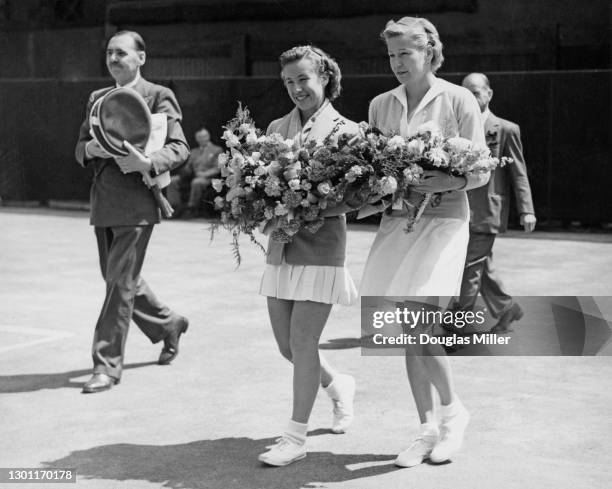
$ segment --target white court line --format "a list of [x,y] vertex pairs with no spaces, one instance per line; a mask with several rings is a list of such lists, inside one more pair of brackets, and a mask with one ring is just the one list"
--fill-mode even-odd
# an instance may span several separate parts
[[7,346],[0,347],[0,353],[33,346],[74,336],[74,334],[64,331],[60,331],[48,329],[27,327],[7,326],[0,326],[0,334],[3,332],[25,334],[39,336],[39,338]]
[[372,461],[349,464],[345,466],[347,470],[354,471],[359,470],[367,468],[386,465],[390,465],[394,463],[394,460],[385,460],[381,461]]

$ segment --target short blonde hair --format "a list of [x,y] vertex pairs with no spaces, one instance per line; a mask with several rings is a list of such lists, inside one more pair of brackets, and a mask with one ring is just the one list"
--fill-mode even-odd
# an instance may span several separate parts
[[404,17],[397,21],[390,20],[386,25],[380,36],[385,42],[392,37],[404,35],[408,35],[418,48],[423,49],[430,45],[432,51],[431,68],[434,73],[438,70],[444,61],[443,50],[443,46],[436,28],[430,21],[424,18],[414,17]]

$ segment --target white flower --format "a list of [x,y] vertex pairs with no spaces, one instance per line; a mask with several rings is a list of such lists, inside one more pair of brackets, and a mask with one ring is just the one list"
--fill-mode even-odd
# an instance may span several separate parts
[[252,130],[247,134],[246,139],[246,143],[249,144],[254,144],[257,142],[257,138],[258,139],[256,134],[255,131]]
[[225,185],[226,184],[228,188],[232,188],[237,186],[239,182],[237,177],[235,174],[231,174],[229,175],[228,175],[225,181]]
[[232,166],[239,169],[243,168],[245,163],[245,158],[240,152],[236,151],[233,153],[232,162]]
[[459,137],[448,138],[447,143],[450,149],[455,152],[460,152],[469,151],[472,147],[472,142],[468,139]]
[[419,126],[417,129],[417,134],[424,134],[429,133],[435,136],[440,134],[440,131],[437,124],[433,121],[427,121]]
[[393,150],[404,147],[406,143],[403,137],[399,135],[395,135],[397,136],[394,136],[388,140],[387,145],[389,149]]
[[361,176],[363,172],[362,168],[358,165],[354,165],[348,170],[358,176]]
[[213,188],[217,193],[221,191],[223,187],[223,181],[220,179],[212,179],[212,180],[211,184]]
[[226,153],[221,153],[218,157],[218,167],[225,166],[227,163],[229,159],[229,155]]
[[261,155],[261,153],[256,151],[252,153],[251,156],[254,162],[259,162]]
[[292,151],[286,151],[281,154],[282,157],[290,161],[294,160],[295,158],[295,153]]
[[355,165],[350,168],[348,172],[346,173],[345,178],[349,183],[352,183],[356,181],[358,177],[362,176],[363,172],[362,168],[357,165]]
[[329,194],[329,193],[331,189],[331,185],[327,182],[322,182],[318,184],[317,189],[320,194],[325,195]]
[[416,164],[411,164],[408,168],[403,169],[403,174],[405,179],[408,184],[416,184],[418,183],[423,172],[423,168]]
[[392,176],[384,176],[381,180],[381,188],[384,195],[392,194],[397,190],[398,186],[397,180]]
[[439,167],[444,167],[448,166],[449,160],[449,156],[442,148],[438,147],[434,147],[429,151],[428,155],[432,162],[434,166]]
[[237,136],[234,135],[232,131],[228,130],[227,130],[223,133],[222,140],[223,138],[226,142],[226,146],[229,148],[236,147],[240,145],[240,142]]
[[267,171],[266,167],[260,166],[256,168],[255,167],[254,174],[258,176],[262,176],[266,174],[267,172]]
[[301,187],[299,179],[293,179],[288,181],[288,185],[291,190],[299,190]]
[[288,209],[281,203],[279,202],[278,201],[274,210],[274,214],[277,216],[282,216],[288,214]]
[[246,134],[252,131],[253,130],[251,125],[247,123],[243,123],[239,126],[239,130],[243,133]]
[[417,138],[410,141],[407,146],[407,149],[409,153],[419,156],[422,155],[423,152],[425,148],[425,144],[422,140]]

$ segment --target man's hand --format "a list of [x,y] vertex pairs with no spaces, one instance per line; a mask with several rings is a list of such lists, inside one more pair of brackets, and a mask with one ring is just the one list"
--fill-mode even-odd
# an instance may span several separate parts
[[124,157],[116,158],[117,163],[123,173],[137,172],[146,173],[150,171],[152,164],[150,158],[147,157],[127,141],[124,141],[124,147],[128,150],[130,154]]
[[113,157],[103,149],[95,139],[92,139],[86,144],[85,149],[86,157],[90,159],[93,158],[102,158],[104,159],[109,158]]
[[524,231],[527,232],[531,232],[534,230],[537,220],[534,214],[526,213],[527,214],[522,214],[520,217],[520,224],[524,227]]

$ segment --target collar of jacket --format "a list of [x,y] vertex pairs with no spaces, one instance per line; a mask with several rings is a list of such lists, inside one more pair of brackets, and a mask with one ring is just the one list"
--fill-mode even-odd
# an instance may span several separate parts
[[[443,92],[443,80],[436,78],[434,82],[425,94],[415,109],[413,114],[416,114],[431,102],[435,98]],[[391,91],[391,92],[402,105],[405,111],[407,112],[408,106],[406,90],[405,85],[400,85]]]

